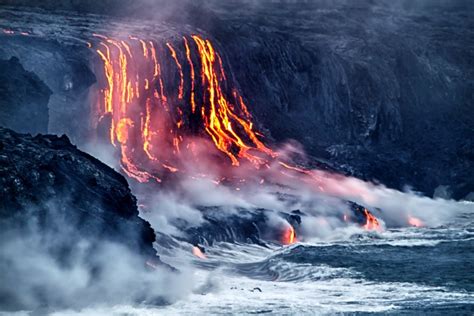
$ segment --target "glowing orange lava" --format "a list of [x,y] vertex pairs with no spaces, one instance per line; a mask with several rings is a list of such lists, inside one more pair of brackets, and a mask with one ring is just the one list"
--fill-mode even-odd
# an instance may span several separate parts
[[[93,34],[95,40],[86,44],[97,53],[101,63],[98,73],[99,93],[95,113],[96,122],[110,124],[107,137],[120,154],[122,169],[126,175],[140,182],[162,182],[162,178],[185,174],[192,179],[205,177],[201,171],[189,171],[188,164],[200,162],[199,150],[221,162],[227,167],[240,167],[245,163],[254,169],[271,169],[270,165],[276,165],[280,173],[289,178],[296,178],[316,185],[319,191],[325,191],[324,178],[315,172],[281,160],[278,154],[263,143],[261,134],[256,131],[252,117],[243,98],[227,79],[222,58],[209,40],[198,35],[184,36],[182,42],[162,44],[132,36],[125,38],[112,38],[99,34]],[[365,229],[381,229],[378,220],[365,209],[366,220]],[[290,226],[285,235],[285,245],[296,242],[295,229]],[[227,174],[220,174],[213,180],[217,185],[226,179]],[[263,175],[257,179],[263,184],[265,180]],[[196,145],[196,139],[203,140]],[[234,190],[241,190],[240,186]]]
[[[192,36],[197,46],[202,67],[201,72],[202,84],[207,87],[207,94],[208,106],[201,108],[202,117],[204,121],[205,129],[212,139],[216,147],[230,158],[233,166],[238,166],[239,162],[238,158],[244,158],[250,161],[257,167],[267,162],[257,155],[252,154],[250,150],[256,150],[271,156],[276,156],[276,154],[264,145],[257,137],[253,129],[253,123],[240,116],[235,109],[239,108],[235,105],[230,103],[223,93],[221,82],[225,81],[224,71],[221,67],[220,63],[215,61],[221,60],[209,40],[205,40],[196,34]],[[245,141],[243,137],[239,136],[239,128],[249,140]],[[234,147],[238,150],[237,155],[233,149]]]
[[[176,172],[181,169],[176,162],[183,149],[188,150],[193,147],[186,138],[186,132],[190,130],[188,118],[195,113],[194,120],[200,122],[200,130],[209,136],[216,149],[227,156],[233,166],[239,166],[243,158],[258,168],[267,163],[269,157],[276,157],[276,153],[262,143],[254,130],[250,115],[242,98],[234,88],[229,96],[224,91],[223,86],[228,85],[221,58],[214,48],[211,42],[197,35],[191,36],[192,42],[184,37],[185,60],[189,66],[189,77],[185,75],[176,47],[166,42],[166,49],[153,42],[133,37],[126,39],[114,39],[98,34],[93,35],[100,40],[96,51],[103,63],[102,69],[106,85],[101,90],[97,112],[99,119],[109,115],[112,120],[109,133],[110,142],[116,147],[120,147],[122,167],[125,173],[140,182],[145,182],[151,179],[159,179],[155,175],[164,171]],[[175,99],[164,95],[167,91],[164,72],[167,64],[163,61],[171,56],[179,72],[178,92]],[[197,107],[195,73],[200,74],[202,95],[199,112],[194,113]],[[185,109],[175,103],[185,97],[184,87],[187,81],[191,89]],[[199,61],[193,64],[193,58]]]
[[380,231],[381,229],[381,227],[376,217],[366,209],[364,209],[364,214],[366,218],[366,223],[363,227],[367,230],[376,230]]
[[171,53],[171,55],[175,62],[179,72],[180,80],[179,86],[178,89],[178,98],[181,99],[183,98],[184,81],[184,77],[182,68],[181,64],[178,59],[176,52],[172,45],[170,43],[166,43],[166,44],[169,49]]
[[293,226],[292,225],[288,225],[288,226],[285,230],[282,239],[282,243],[286,245],[290,245],[296,242],[296,234]]
[[409,216],[408,219],[408,224],[415,227],[423,227],[424,225],[424,223],[419,219],[415,217],[411,216]]

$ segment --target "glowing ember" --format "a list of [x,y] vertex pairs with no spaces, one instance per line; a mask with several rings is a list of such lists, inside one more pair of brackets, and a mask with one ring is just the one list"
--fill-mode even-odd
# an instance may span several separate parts
[[409,216],[408,219],[408,224],[415,227],[423,227],[424,225],[424,223],[419,219],[415,217],[411,216]]
[[370,213],[367,209],[364,209],[364,214],[366,218],[366,223],[363,227],[367,230],[381,230],[381,227],[376,217]]
[[286,245],[290,245],[296,242],[296,234],[293,226],[291,225],[287,225],[289,226],[285,229],[282,240],[282,243]]
[[207,259],[206,255],[202,252],[200,248],[196,246],[195,245],[192,249],[192,254],[201,259]]

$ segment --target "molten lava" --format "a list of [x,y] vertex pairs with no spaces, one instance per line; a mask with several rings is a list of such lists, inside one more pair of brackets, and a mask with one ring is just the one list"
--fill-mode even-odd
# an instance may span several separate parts
[[296,242],[296,235],[294,227],[292,225],[288,225],[288,226],[285,230],[282,239],[282,243],[285,245],[290,245]]
[[[223,60],[210,41],[198,35],[184,36],[181,41],[163,44],[131,36],[127,38],[111,38],[98,34],[93,34],[96,40],[86,44],[95,50],[102,63],[98,72],[99,76],[100,92],[95,113],[97,123],[107,122],[103,126],[110,126],[107,137],[120,154],[122,169],[129,177],[141,182],[162,182],[162,178],[183,175],[194,179],[206,177],[207,167],[212,164],[218,170],[211,180],[217,185],[233,177],[242,182],[246,182],[242,175],[235,176],[237,167],[249,166],[254,170],[269,170],[270,165],[290,183],[295,179],[300,182],[306,182],[321,192],[328,190],[327,179],[319,173],[300,167],[286,161],[261,141],[262,135],[256,131],[251,115],[243,98],[227,79]],[[365,229],[381,229],[378,221],[367,209]],[[284,244],[290,244],[296,241],[295,230],[291,226],[285,233]],[[264,183],[265,173],[261,172],[256,181]],[[189,165],[203,165],[205,170],[197,170]],[[333,190],[332,195],[341,193]],[[241,190],[240,186],[234,189]]]
[[364,226],[363,225],[364,229],[369,230],[381,230],[381,227],[376,217],[366,209],[364,209],[364,214],[366,218],[366,222]]
[[411,216],[409,216],[408,219],[408,224],[415,227],[422,227],[424,226],[423,222],[419,219],[415,217]]
[[[183,39],[182,53],[168,42],[163,48],[156,43],[133,37],[126,39],[113,39],[97,34],[93,35],[100,40],[96,51],[103,63],[103,73],[106,84],[101,90],[97,112],[99,120],[110,116],[111,122],[109,134],[110,142],[120,149],[122,165],[125,173],[140,182],[146,182],[152,179],[160,181],[159,175],[170,171],[175,172],[181,170],[180,157],[183,151],[192,151],[194,146],[190,133],[207,134],[217,150],[227,156],[233,166],[239,166],[242,159],[249,161],[257,168],[267,164],[269,158],[276,157],[277,154],[263,144],[254,129],[251,117],[243,99],[235,88],[228,96],[223,88],[229,86],[221,58],[214,48],[211,42],[197,35]],[[174,65],[179,77],[176,94],[172,96],[169,88],[177,85],[173,82],[169,83],[170,64]],[[198,100],[196,90],[197,86],[201,92]],[[185,87],[189,87],[190,94],[185,93]],[[200,81],[196,79],[196,74],[200,74]],[[185,73],[184,64],[189,68]]]

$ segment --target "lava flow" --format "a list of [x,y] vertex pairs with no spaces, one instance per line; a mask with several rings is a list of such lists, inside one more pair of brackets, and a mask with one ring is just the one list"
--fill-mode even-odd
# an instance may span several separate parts
[[289,225],[285,230],[283,235],[282,238],[282,243],[286,245],[290,245],[296,242],[296,235],[294,227],[291,225]]
[[381,227],[376,217],[372,214],[366,209],[364,209],[364,214],[366,218],[366,222],[364,226],[363,227],[367,230],[380,230],[381,228]]
[[[159,182],[161,174],[180,171],[182,157],[195,156],[196,138],[191,134],[200,135],[207,134],[216,149],[227,156],[233,166],[239,166],[242,159],[250,162],[257,168],[265,165],[270,157],[275,157],[276,153],[264,145],[257,135],[243,99],[234,88],[228,96],[223,87],[228,85],[221,57],[215,50],[211,42],[197,35],[182,39],[182,50],[186,52],[181,61],[177,49],[170,43],[166,43],[165,48],[152,41],[146,41],[132,36],[125,40],[114,39],[95,34],[100,41],[96,50],[103,62],[103,72],[107,83],[101,91],[102,96],[99,100],[98,112],[99,120],[106,118],[111,120],[109,134],[110,142],[120,149],[123,169],[126,174],[140,182],[147,182],[153,179]],[[178,72],[179,82],[177,92],[169,87],[174,87],[173,72]],[[175,65],[174,69],[168,69],[170,64]],[[199,74],[201,80],[197,80],[195,74]]]
[[[250,114],[243,98],[227,79],[222,59],[210,41],[198,35],[186,36],[173,43],[168,42],[163,45],[156,42],[131,36],[119,40],[94,33],[95,41],[86,45],[94,49],[102,61],[102,66],[99,70],[100,95],[95,113],[97,125],[107,126],[109,142],[120,151],[122,170],[130,177],[140,182],[162,182],[162,178],[178,174],[192,177],[214,177],[213,182],[219,183],[225,180],[229,174],[233,176],[232,170],[245,164],[256,170],[269,170],[271,164],[288,182],[295,178],[299,181],[308,183],[319,191],[326,191],[323,177],[309,170],[298,167],[282,160],[277,153],[265,145],[261,139],[262,135],[256,131]],[[367,220],[366,229],[380,229],[378,221],[367,209],[365,213]],[[293,243],[296,239],[292,226],[285,238],[285,243]],[[207,175],[208,165],[220,171],[211,176]],[[266,174],[262,172],[259,181],[263,182]],[[246,181],[240,176],[239,182]]]

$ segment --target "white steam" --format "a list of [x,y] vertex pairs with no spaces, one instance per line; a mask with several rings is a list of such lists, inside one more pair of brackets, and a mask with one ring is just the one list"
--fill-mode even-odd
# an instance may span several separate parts
[[29,219],[27,224],[19,230],[12,221],[11,229],[0,232],[0,265],[2,272],[0,280],[0,304],[4,310],[21,308],[27,310],[45,310],[63,307],[80,309],[86,306],[144,303],[154,305],[173,302],[190,293],[192,284],[192,276],[187,270],[173,273],[166,267],[155,264],[153,269],[147,266],[145,258],[122,244],[77,233],[77,227],[63,219],[60,213],[51,207],[46,220],[34,216]]

